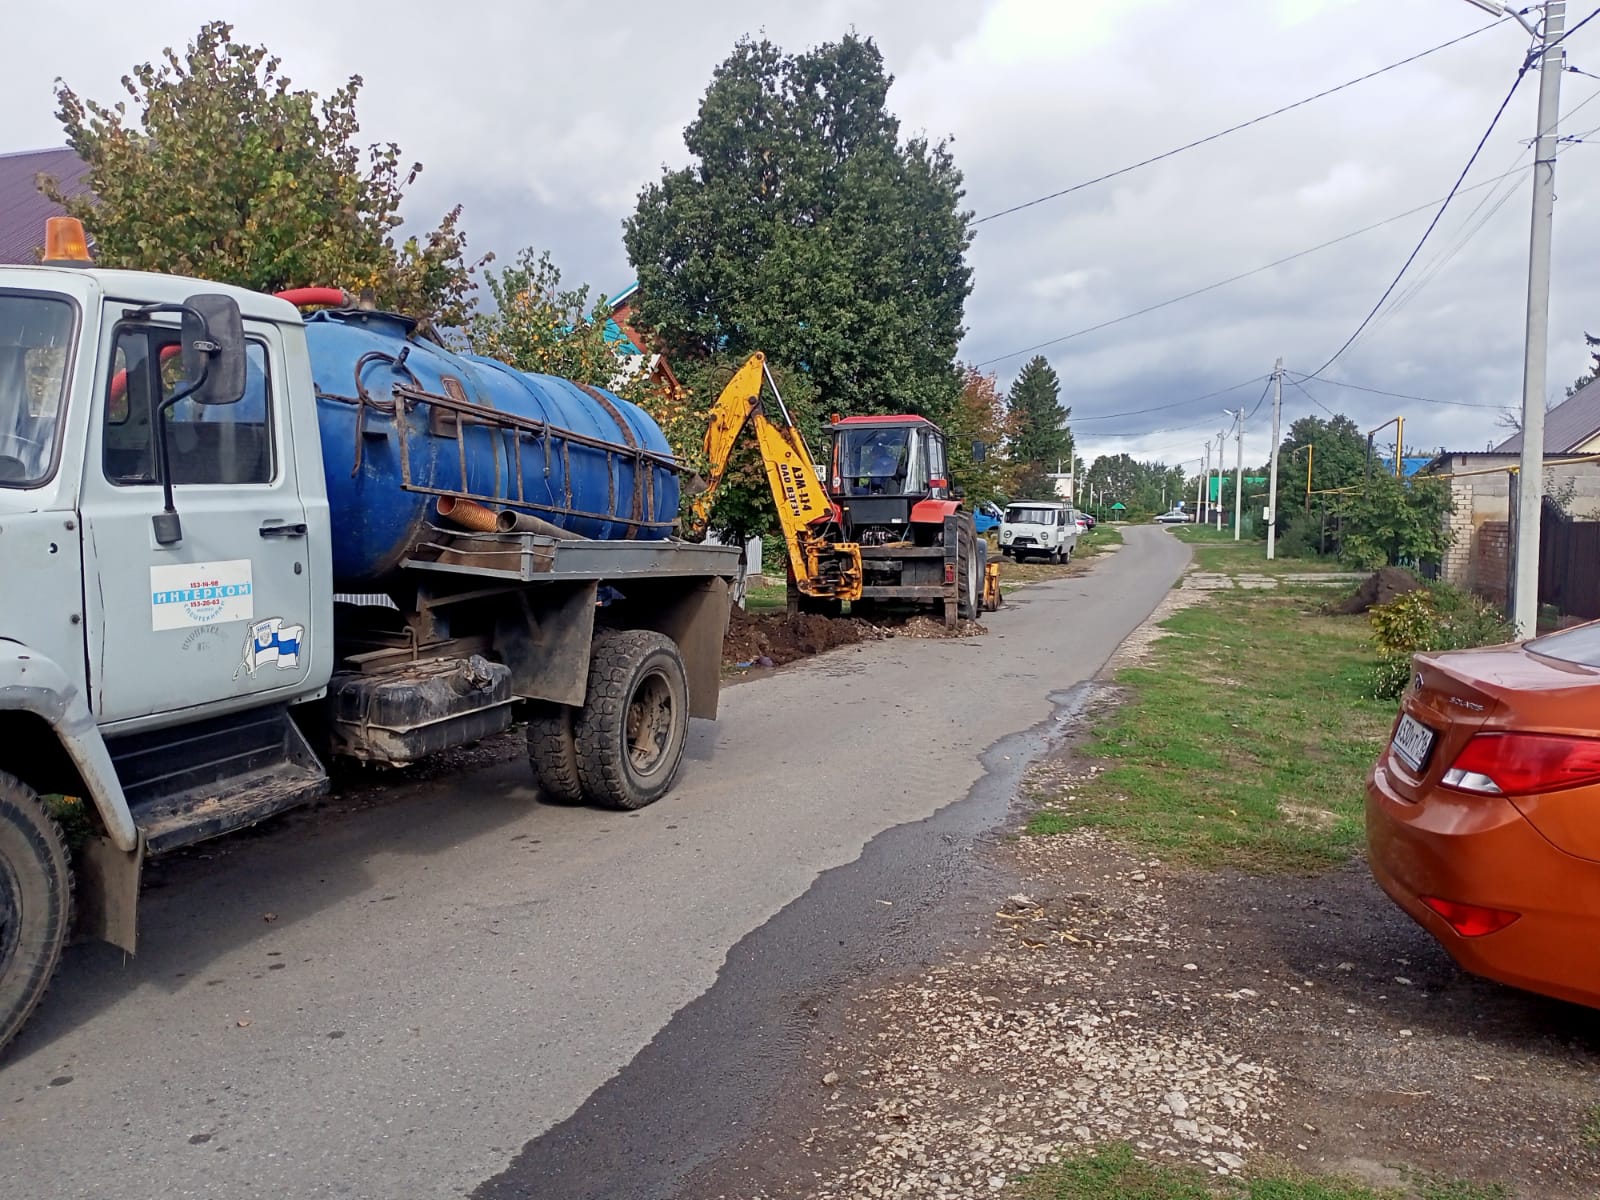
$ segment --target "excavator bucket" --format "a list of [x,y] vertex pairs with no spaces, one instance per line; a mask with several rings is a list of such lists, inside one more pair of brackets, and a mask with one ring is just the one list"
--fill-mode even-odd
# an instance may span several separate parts
[[991,561],[986,564],[982,584],[982,596],[980,611],[989,612],[998,611],[1001,605],[1000,572],[1001,565],[999,561]]

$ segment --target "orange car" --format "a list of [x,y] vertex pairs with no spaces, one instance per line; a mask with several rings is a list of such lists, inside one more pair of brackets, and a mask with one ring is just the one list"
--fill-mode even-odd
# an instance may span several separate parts
[[1377,882],[1469,972],[1550,996],[1600,1008],[1600,744],[1600,625],[1597,621],[1523,644],[1416,656],[1413,677],[1391,737],[1368,779],[1366,815],[1370,865]]

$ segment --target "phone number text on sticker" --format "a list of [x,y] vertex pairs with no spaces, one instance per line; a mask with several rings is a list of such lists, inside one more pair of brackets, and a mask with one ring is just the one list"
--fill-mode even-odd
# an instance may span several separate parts
[[170,564],[150,567],[151,612],[152,630],[159,631],[254,619],[251,561],[247,559],[208,563]]

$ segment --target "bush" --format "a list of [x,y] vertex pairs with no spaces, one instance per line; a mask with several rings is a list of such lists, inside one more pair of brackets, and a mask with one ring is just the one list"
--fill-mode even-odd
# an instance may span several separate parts
[[1387,604],[1373,608],[1368,615],[1375,633],[1379,661],[1372,674],[1371,693],[1377,699],[1396,699],[1403,693],[1411,676],[1411,661],[1413,654],[1505,643],[1513,639],[1514,631],[1497,609],[1473,595],[1446,583],[1433,583],[1421,590],[1407,593]]
[[1320,523],[1312,517],[1303,516],[1295,518],[1276,542],[1276,552],[1279,557],[1314,559],[1321,557],[1320,542]]

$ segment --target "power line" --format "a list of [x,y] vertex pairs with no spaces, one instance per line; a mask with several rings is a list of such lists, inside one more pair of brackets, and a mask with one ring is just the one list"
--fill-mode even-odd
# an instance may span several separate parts
[[[1444,400],[1412,394],[1400,393],[1323,377],[1316,381],[1331,386],[1395,398],[1445,406],[1496,409],[1505,408],[1501,404],[1448,400]],[[1313,378],[1302,374],[1302,379],[1308,380]]]
[[[1239,383],[1204,395],[1137,410],[1128,410],[1088,416],[1074,416],[1070,418],[1073,423],[1113,419],[1164,411],[1224,395],[1270,376],[1256,376]],[[1103,436],[1119,436],[1117,435],[1099,435]]]
[[981,224],[1096,185],[1217,140],[1389,72],[1465,41],[1501,23],[1496,21],[1446,42],[1264,114],[1164,152],[1071,186],[975,219],[972,224]]
[[[1149,412],[1164,411],[1197,403],[1225,395],[1266,379],[1270,381],[1270,374],[1256,376],[1214,391],[1146,409],[1127,411],[1086,418],[1070,417],[1071,422],[1076,425],[1079,421],[1112,419],[1144,414]],[[1155,434],[1180,431],[1211,421],[1210,416],[1186,425],[1159,428],[1152,430],[1105,432],[1094,433],[1093,437],[1108,439],[1149,436]]]
[[[972,364],[977,369],[1084,336],[1221,288],[1355,238],[1429,209],[1449,199],[1442,196],[1347,233],[1204,286],[1045,341]],[[1458,189],[1457,196],[1491,187],[1503,181],[1524,175],[1532,164],[1514,165],[1531,152],[1531,144],[1513,160],[1513,169]],[[1559,117],[1560,122],[1564,122],[1600,97],[1599,89]],[[1577,134],[1564,136],[1560,140],[1567,145],[1582,144],[1584,139],[1600,130],[1598,126]],[[1493,198],[1487,197],[1468,215],[1468,221]],[[1435,275],[1445,262],[1437,262],[1429,268]],[[1494,201],[1498,209],[1506,201],[1502,199]],[[1078,419],[1086,420],[1103,418],[1085,417]]]
[[1286,373],[1285,378],[1311,402],[1332,417],[1337,417],[1341,415],[1336,413],[1318,399],[1297,380]]
[[[1218,289],[1352,239],[1429,209],[1441,201],[1434,199],[1358,229],[1285,256],[1265,264],[1130,312],[1025,348],[1005,353],[972,365],[978,369],[1083,336]],[[1462,193],[1488,187],[1510,177],[1524,174],[1529,168],[1524,166],[1461,189]]]
[[1420,239],[1376,303],[1353,332],[1332,356],[1309,377],[1316,378],[1343,355],[1367,327],[1397,286],[1421,251],[1451,202],[1461,189],[1462,184],[1507,108],[1518,87],[1529,69],[1529,63],[1525,61],[1461,172]]

